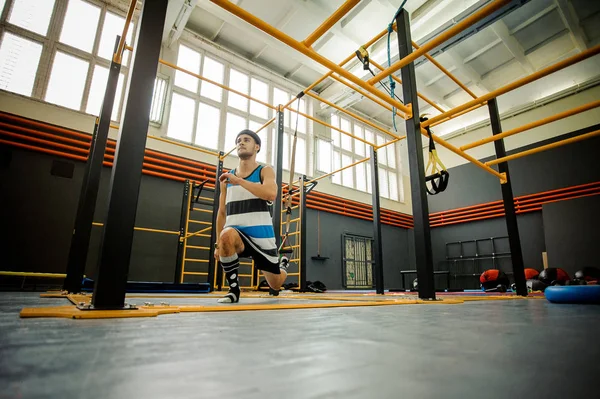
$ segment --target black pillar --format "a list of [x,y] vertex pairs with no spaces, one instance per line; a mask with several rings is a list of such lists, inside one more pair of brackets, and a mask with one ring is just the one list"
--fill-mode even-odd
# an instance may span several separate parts
[[[111,118],[120,71],[122,65],[111,61],[105,93],[99,119],[97,119],[91,141],[89,153],[82,183],[78,206],[71,242],[67,266],[67,274],[63,288],[66,292],[77,293],[81,292],[81,286],[87,260],[89,245],[91,237],[92,225],[100,183]],[[115,52],[121,37],[117,36]]]
[[383,263],[382,242],[380,204],[379,181],[377,151],[374,147],[371,147],[371,156],[370,160],[371,170],[372,196],[373,228],[373,246],[372,253],[374,262],[372,271],[375,278],[376,294],[384,294]]
[[184,265],[184,253],[185,241],[186,227],[188,223],[189,206],[190,196],[194,196],[190,190],[190,186],[193,187],[190,181],[186,179],[184,182],[180,219],[179,238],[177,249],[176,262],[173,282],[176,284],[183,282],[182,273]]
[[213,207],[212,221],[212,226],[209,249],[209,258],[208,281],[211,287],[211,291],[221,286],[220,278],[217,278],[218,281],[215,280],[215,276],[223,276],[217,269],[218,264],[214,257],[214,246],[217,240],[216,233],[217,219],[219,208],[221,191],[219,178],[223,171],[223,162],[222,157],[224,154],[221,150],[219,153],[215,175],[215,183]]
[[305,175],[302,175],[299,181],[300,198],[299,205],[300,229],[300,237],[295,241],[300,245],[299,250],[300,258],[299,269],[300,273],[299,276],[299,287],[301,292],[305,292],[307,288],[306,286],[307,276],[307,258],[306,254],[307,242],[307,221],[306,200],[307,194],[305,184],[307,179]]
[[[506,173],[506,182],[501,185],[502,194],[506,219],[514,278],[518,295],[527,296],[527,291],[522,252],[512,189],[508,164],[507,162],[502,162],[498,164],[499,173]],[[500,118],[496,98],[488,100],[488,106],[493,136],[502,133]],[[506,156],[505,148],[503,139],[494,141],[496,156],[498,159]]]
[[111,177],[107,211],[101,244],[98,266],[98,275],[92,299],[93,308],[123,308],[124,303],[139,192],[152,97],[157,70],[168,0],[144,1],[138,24],[137,41],[134,52],[130,78],[127,88],[126,101],[115,154],[115,158]]
[[279,194],[274,202],[273,211],[273,224],[275,231],[276,244],[279,248],[281,241],[281,226],[282,210],[283,190],[282,186],[283,182],[282,175],[283,170],[282,166],[283,160],[283,151],[287,149],[283,149],[284,137],[284,114],[282,106],[280,105],[277,112],[277,133],[275,145],[274,164],[276,178],[276,182],[279,192]]
[[[424,299],[435,299],[435,295],[432,252],[427,194],[426,190],[422,140],[421,135],[415,70],[414,63],[412,62],[401,69],[402,85],[404,104],[412,104],[412,118],[406,120],[406,133],[408,149],[414,224],[415,248],[419,298]],[[402,10],[396,18],[400,60],[412,53],[412,48],[409,17],[407,10]]]

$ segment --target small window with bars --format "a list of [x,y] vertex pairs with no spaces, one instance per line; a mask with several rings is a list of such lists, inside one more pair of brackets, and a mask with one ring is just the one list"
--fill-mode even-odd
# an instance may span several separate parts
[[351,289],[370,289],[374,287],[373,282],[373,238],[349,234],[342,234],[343,256],[343,287]]

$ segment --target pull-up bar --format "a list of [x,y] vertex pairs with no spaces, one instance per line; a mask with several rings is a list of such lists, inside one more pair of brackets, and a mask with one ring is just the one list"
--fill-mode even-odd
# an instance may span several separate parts
[[305,46],[310,47],[323,35],[361,1],[359,0],[347,0],[329,17],[313,32],[302,42]]
[[517,159],[529,155],[545,151],[562,146],[595,137],[600,136],[600,129],[592,132],[567,139],[561,140],[557,142],[541,146],[536,148],[500,158],[486,162],[485,165],[493,165],[512,160]]
[[[463,31],[512,1],[510,0],[495,0],[490,4],[481,9],[455,25],[451,28],[444,32],[422,46],[416,51],[398,61],[375,76],[367,81],[368,85],[373,85],[387,77],[402,68],[449,39],[455,36]],[[210,0],[214,2],[216,0]]]
[[227,0],[209,0],[212,2],[273,37],[293,48],[329,69],[337,73],[366,90],[370,92],[389,104],[410,115],[411,113],[411,108],[392,98],[386,93],[381,92],[374,87],[372,83],[365,82],[338,65],[319,54],[311,48],[296,40],[263,21],[240,7]]
[[579,107],[536,121],[511,130],[500,133],[460,147],[461,150],[467,150],[473,148],[516,134],[562,119],[581,113],[594,108],[600,107],[600,101],[595,101]]
[[596,46],[566,59],[530,75],[480,97],[432,118],[422,123],[422,126],[429,126],[438,121],[442,120],[458,113],[459,112],[473,107],[484,102],[518,88],[560,70],[600,53],[600,45],[596,45]]

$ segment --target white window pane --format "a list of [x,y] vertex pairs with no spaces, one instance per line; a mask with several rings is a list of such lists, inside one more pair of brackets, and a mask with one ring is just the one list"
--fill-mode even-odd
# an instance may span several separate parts
[[89,64],[88,62],[61,52],[56,52],[49,81],[45,100],[49,102],[76,110],[80,110],[83,93],[88,71]]
[[[396,168],[396,154],[395,149],[396,145],[395,143],[393,144],[389,144],[386,148],[387,152],[387,156],[388,166],[392,168]],[[390,141],[389,139],[388,142]]]
[[[252,77],[251,82],[251,97],[255,98],[264,102],[268,104],[268,99],[269,89],[268,84]],[[268,118],[268,108],[260,103],[251,100],[250,105],[250,113],[258,117],[266,119]]]
[[[177,65],[178,66],[191,72],[199,74],[200,68],[200,53],[189,48],[183,45],[180,45],[178,54]],[[177,70],[175,77],[175,85],[195,93],[197,92],[199,79],[181,71]]]
[[366,182],[365,167],[365,163],[362,163],[355,166],[356,176],[356,188],[361,191],[366,191],[367,181]]
[[169,121],[167,131],[167,136],[184,141],[191,142],[192,138],[195,107],[195,101],[188,97],[173,92],[170,109]]
[[370,143],[374,143],[374,133],[371,131],[365,128],[364,130],[365,134],[365,140]]
[[[109,60],[113,58],[116,37],[122,35],[123,29],[125,22],[125,18],[107,11],[102,29],[98,51],[98,55],[103,58]],[[132,33],[134,29],[133,24],[129,25],[126,41],[130,46],[132,43]],[[122,64],[127,66],[127,61],[130,56],[130,51],[124,50]]]
[[389,198],[388,180],[387,171],[383,169],[379,168],[379,186],[380,196],[385,198]]
[[369,194],[372,193],[372,188],[371,190],[372,185],[371,180],[371,168],[370,163],[367,163],[365,164],[366,168],[366,175],[367,187],[367,191]]
[[[352,138],[349,136],[345,134],[341,133],[341,145],[343,149],[350,151],[352,151]],[[350,126],[350,122],[344,118],[340,118],[340,120],[341,130],[342,130],[347,133],[351,133]]]
[[398,195],[398,178],[396,173],[392,172],[388,172],[389,178],[389,187],[390,199],[397,201],[399,200]]
[[34,83],[43,46],[39,43],[5,32],[0,45],[0,89],[6,90],[27,96],[31,96]]
[[[234,89],[239,92],[246,94],[248,94],[249,79],[247,75],[237,71],[231,68],[230,72],[229,87]],[[228,105],[230,106],[246,112],[248,111],[248,99],[230,91],[228,99]]]
[[[333,155],[333,170],[337,170],[341,168],[340,163],[341,165],[341,156],[340,152],[334,150]],[[342,180],[341,176],[341,172],[338,172],[332,175],[332,182],[337,184],[341,184]]]
[[331,114],[331,125],[332,125],[339,128],[339,119],[337,115],[335,114]]
[[340,137],[341,133],[337,130],[333,129],[331,129],[331,134],[332,142],[333,146],[339,148],[340,146]]
[[10,23],[44,36],[46,36],[53,10],[55,1],[53,0],[14,0],[13,6],[8,19]]
[[306,174],[306,143],[304,138],[297,137],[296,147],[295,168],[295,174],[298,175],[302,174]]
[[[365,156],[365,145],[362,141],[355,140],[354,143],[355,149],[355,153],[358,155]],[[362,127],[358,125],[354,125],[354,135],[356,136],[364,139],[364,131]]]
[[197,126],[195,138],[195,144],[213,149],[218,149],[218,144],[220,121],[220,109],[204,103],[199,103],[198,112]]
[[[226,131],[224,147],[223,151],[227,152],[236,146],[235,140],[239,132],[247,128],[247,119],[231,113],[227,113],[226,122]],[[238,156],[236,150],[230,154]]]
[[150,113],[150,122],[161,124],[164,110],[164,102],[165,102],[168,85],[168,80],[157,76],[155,83],[151,108]]
[[[342,171],[342,184],[347,187],[353,188],[354,186],[353,177],[353,173],[352,168],[348,168]],[[353,163],[352,159],[350,156],[343,154],[342,157],[342,167],[348,166],[349,165]]]
[[332,152],[331,143],[318,139],[318,145],[317,152],[318,150],[317,170],[321,172],[329,173],[333,170],[332,167]]
[[[261,130],[258,134],[261,140],[261,149],[258,153],[256,159],[259,162],[263,163],[267,163],[268,136],[269,127]],[[249,123],[249,129],[255,132],[261,127],[262,127],[263,123],[259,123],[251,120]]]
[[[277,106],[278,105],[286,105],[290,99],[290,95],[286,92],[277,88],[274,88],[273,97],[273,105]],[[286,109],[284,111],[284,126],[289,127],[290,125],[290,111]]]
[[[386,148],[382,148],[377,151],[378,158],[378,163],[382,165],[387,165],[387,152]],[[380,135],[375,136],[377,140],[376,144],[379,146],[385,144],[386,141],[384,137]]]
[[69,0],[69,1],[60,37],[60,42],[67,44],[84,51],[91,53],[93,48],[95,38],[100,14],[100,8],[89,3],[79,0]]
[[[217,83],[223,84],[224,78],[224,65],[208,57],[204,57],[203,69],[202,76]],[[202,80],[201,87],[201,95],[216,101],[221,102],[222,100],[222,93],[223,89],[211,83]]]
[[[109,69],[99,65],[95,65],[88,100],[85,112],[92,115],[99,116],[103,102],[108,78]],[[124,81],[124,74],[121,73],[118,80],[114,103],[111,118],[114,121],[118,120],[118,112],[120,108],[120,104]]]

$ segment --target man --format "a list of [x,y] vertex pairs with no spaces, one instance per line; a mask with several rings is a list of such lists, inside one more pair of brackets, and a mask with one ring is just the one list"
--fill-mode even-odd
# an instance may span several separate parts
[[256,133],[247,129],[240,132],[235,139],[239,160],[238,167],[227,173],[223,173],[219,178],[221,190],[216,230],[215,259],[221,262],[229,285],[229,292],[225,297],[218,299],[219,303],[235,303],[239,301],[240,291],[238,279],[239,257],[252,257],[256,268],[262,271],[271,289],[271,293],[277,294],[287,276],[288,259],[283,257],[279,259],[269,205],[277,199],[278,189],[273,168],[256,163],[256,155],[261,149],[261,140]]

